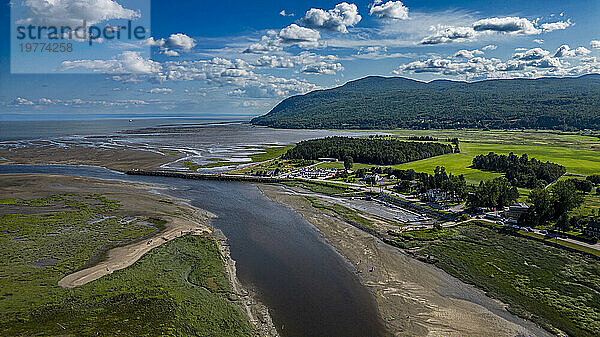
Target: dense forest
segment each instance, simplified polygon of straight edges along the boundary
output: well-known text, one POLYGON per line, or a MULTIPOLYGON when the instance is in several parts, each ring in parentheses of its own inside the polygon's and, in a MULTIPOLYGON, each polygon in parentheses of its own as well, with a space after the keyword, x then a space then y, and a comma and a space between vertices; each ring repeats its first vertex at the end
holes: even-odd
POLYGON ((253 119, 252 124, 283 128, 387 129, 398 128, 428 129, 433 128, 535 128, 564 130, 587 129, 600 129, 600 75, 587 75, 577 78, 552 78, 528 79, 491 80, 469 83, 465 82, 438 80, 427 83, 403 78, 368 77, 350 82, 340 87, 317 91, 285 99, 265 115, 253 119))
POLYGON ((453 146, 444 144, 429 142, 425 143, 419 142, 407 142, 394 139, 376 138, 328 137, 328 138, 309 140, 298 143, 297 146, 287 151, 284 155, 284 159, 308 159, 315 160, 319 158, 335 158, 339 160, 346 160, 351 157, 354 162, 381 165, 392 165, 399 164, 445 154, 453 153, 453 146))
POLYGON ((531 188, 537 187, 541 184, 546 185, 555 181, 566 173, 565 167, 554 163, 537 161, 535 158, 529 159, 526 153, 520 157, 511 152, 509 155, 500 155, 490 152, 489 154, 476 156, 473 160, 472 167, 481 170, 499 172, 505 173, 506 178, 514 185, 518 187, 531 188))

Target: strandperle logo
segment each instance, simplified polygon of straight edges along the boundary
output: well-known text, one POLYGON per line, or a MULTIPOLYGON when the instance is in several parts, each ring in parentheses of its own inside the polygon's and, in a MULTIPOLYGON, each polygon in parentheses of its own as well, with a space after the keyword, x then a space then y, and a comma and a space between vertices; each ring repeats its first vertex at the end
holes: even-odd
POLYGON ((58 26, 20 25, 16 26, 16 38, 19 40, 31 40, 35 41, 40 40, 70 40, 87 41, 91 47, 94 41, 115 40, 125 39, 130 40, 143 40, 148 38, 146 28, 140 25, 133 25, 131 20, 128 20, 126 25, 120 26, 114 26, 106 25, 102 27, 95 25, 88 25, 84 19, 82 24, 76 27, 66 26, 58 26))
POLYGON ((10 29, 11 73, 18 74, 31 74, 98 73, 94 68, 84 66, 91 63, 109 65, 120 57, 124 51, 131 51, 141 58, 151 59, 151 44, 146 43, 152 36, 150 25, 151 21, 150 0, 122 0, 114 1, 108 0, 101 2, 90 0, 64 0, 53 2, 42 0, 11 1, 10 29))

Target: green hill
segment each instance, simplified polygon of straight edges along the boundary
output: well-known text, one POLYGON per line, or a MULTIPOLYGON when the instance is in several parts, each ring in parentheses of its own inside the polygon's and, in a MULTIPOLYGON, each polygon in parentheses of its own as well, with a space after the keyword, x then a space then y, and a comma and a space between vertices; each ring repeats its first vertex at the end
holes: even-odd
POLYGON ((456 81, 438 80, 427 83, 398 77, 381 77, 373 76, 349 82, 342 86, 287 98, 272 109, 268 114, 253 119, 252 124, 283 128, 316 128, 371 129, 416 128, 420 129, 473 127, 480 128, 532 128, 573 130, 578 129, 600 129, 600 75, 588 75, 576 78, 550 78, 528 79, 490 80, 469 83, 456 81))

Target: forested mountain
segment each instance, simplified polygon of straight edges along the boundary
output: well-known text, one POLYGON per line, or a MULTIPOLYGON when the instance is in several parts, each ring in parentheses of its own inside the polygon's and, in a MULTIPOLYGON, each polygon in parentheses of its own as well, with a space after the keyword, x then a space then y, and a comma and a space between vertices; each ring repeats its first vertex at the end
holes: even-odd
POLYGON ((355 162, 382 165, 390 165, 399 164, 445 154, 453 153, 453 146, 444 144, 431 142, 424 143, 418 142, 407 142, 394 139, 368 138, 328 137, 327 138, 302 141, 284 154, 284 158, 289 159, 309 159, 313 160, 324 157, 345 160, 349 157, 355 162))
POLYGON ((440 80, 427 83, 398 77, 368 77, 350 82, 337 88, 317 91, 285 99, 265 115, 253 119, 252 124, 283 128, 341 128, 348 129, 363 128, 372 129, 405 128, 458 128, 462 127, 495 128, 590 129, 600 129, 600 75, 587 75, 576 78, 558 78, 489 80, 472 83, 440 80))

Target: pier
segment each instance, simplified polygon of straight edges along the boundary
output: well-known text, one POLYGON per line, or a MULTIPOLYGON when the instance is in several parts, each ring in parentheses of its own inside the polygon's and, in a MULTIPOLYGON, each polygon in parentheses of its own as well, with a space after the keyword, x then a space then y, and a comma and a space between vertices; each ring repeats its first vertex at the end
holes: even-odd
POLYGON ((287 181, 291 181, 294 179, 285 178, 265 177, 245 175, 221 174, 210 174, 191 172, 183 172, 160 170, 144 170, 134 169, 126 172, 126 174, 131 175, 153 176, 172 177, 186 179, 204 180, 225 181, 251 182, 268 183, 277 183, 287 181))

